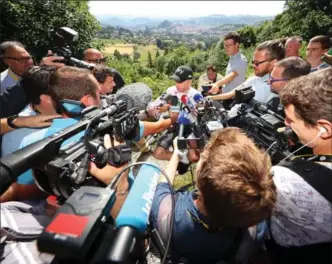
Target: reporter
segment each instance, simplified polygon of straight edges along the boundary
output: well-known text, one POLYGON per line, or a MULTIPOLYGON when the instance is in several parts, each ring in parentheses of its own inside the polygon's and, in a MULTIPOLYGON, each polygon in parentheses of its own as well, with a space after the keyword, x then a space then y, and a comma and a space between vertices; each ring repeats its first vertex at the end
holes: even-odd
MULTIPOLYGON (((233 259, 232 248, 237 248, 239 242, 236 238, 243 229, 252 226, 257 225, 269 217, 275 202, 275 187, 272 181, 270 172, 271 164, 269 157, 261 152, 249 138, 237 128, 226 128, 215 133, 205 148, 197 165, 197 190, 191 191, 180 191, 176 193, 175 216, 171 246, 171 255, 176 259, 184 259, 190 263, 215 263, 222 260, 227 261, 233 259)), ((171 195, 170 188, 163 176, 161 176, 153 201, 150 218, 152 228, 156 228, 165 243, 170 228, 171 206, 171 195)), ((175 149, 166 172, 172 184, 173 183, 179 159, 176 141, 174 142, 175 149)))
POLYGON ((290 81, 280 93, 281 100, 285 107, 286 123, 296 133, 302 144, 312 148, 314 155, 293 156, 291 160, 273 167, 274 176, 273 180, 277 188, 277 201, 270 222, 270 231, 271 237, 268 241, 268 251, 275 263, 330 263, 331 258, 330 251, 332 244, 332 180, 331 176, 332 168, 332 68, 326 68, 290 81))

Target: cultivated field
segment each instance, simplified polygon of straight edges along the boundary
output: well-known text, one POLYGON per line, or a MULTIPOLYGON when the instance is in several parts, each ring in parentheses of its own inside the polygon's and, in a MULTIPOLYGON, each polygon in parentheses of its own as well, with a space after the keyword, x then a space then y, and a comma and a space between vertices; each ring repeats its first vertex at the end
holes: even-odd
POLYGON ((134 48, 135 45, 133 44, 116 44, 114 45, 107 45, 104 50, 103 52, 107 54, 111 54, 113 55, 115 50, 118 50, 122 55, 125 54, 132 55, 134 48))

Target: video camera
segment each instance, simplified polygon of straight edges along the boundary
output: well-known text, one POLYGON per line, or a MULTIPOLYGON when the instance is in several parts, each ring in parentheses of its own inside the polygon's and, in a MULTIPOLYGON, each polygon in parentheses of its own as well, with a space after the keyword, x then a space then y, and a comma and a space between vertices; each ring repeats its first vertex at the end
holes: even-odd
POLYGON ((70 28, 66 27, 62 27, 55 31, 54 40, 57 47, 56 53, 59 57, 60 56, 64 57, 64 63, 69 66, 73 66, 86 69, 92 70, 95 66, 94 64, 90 64, 72 57, 71 44, 76 41, 78 40, 79 34, 74 30, 70 28))
POLYGON ((97 166, 104 167, 108 161, 115 165, 121 159, 130 159, 131 155, 130 149, 123 147, 123 149, 114 149, 106 150, 103 145, 103 136, 107 133, 121 139, 133 140, 137 135, 139 127, 135 109, 127 111, 127 106, 125 101, 119 100, 112 103, 109 107, 102 110, 92 107, 84 109, 81 114, 81 120, 77 123, 65 129, 60 133, 56 133, 49 137, 30 145, 7 156, 1 158, 1 165, 2 171, 0 179, 0 186, 6 188, 22 173, 31 168, 35 169, 35 182, 42 190, 49 194, 54 194, 58 197, 60 204, 82 185, 102 185, 99 181, 88 175, 88 168, 90 160, 95 162, 97 166), (62 142, 85 130, 85 134, 80 140, 67 145, 61 149, 62 142))
MULTIPOLYGON (((126 140, 135 140, 139 128, 135 110, 127 110, 126 102, 118 99, 102 111, 93 107, 83 109, 81 121, 49 137, 34 143, 7 156, 0 158, 1 171, 0 180, 1 193, 3 193, 16 178, 28 169, 34 169, 37 173, 35 180, 39 187, 48 193, 57 195, 58 201, 61 206, 57 211, 51 222, 37 239, 38 250, 55 255, 56 263, 118 263, 144 263, 146 255, 145 242, 148 231, 148 219, 154 194, 158 181, 161 172, 167 176, 163 171, 153 164, 141 163, 132 164, 121 170, 113 179, 109 186, 101 188, 99 183, 87 174, 89 162, 91 160, 103 167, 107 162, 114 166, 120 166, 129 162, 131 155, 130 149, 122 149, 118 152, 114 152, 112 148, 106 151, 101 140, 103 134, 110 133, 119 138, 126 140), (110 211, 116 200, 115 191, 122 173, 137 164, 142 165, 136 177, 131 181, 129 193, 115 220, 110 215, 110 211), (83 139, 60 148, 65 141, 82 132, 85 131, 83 139)), ((169 242, 171 238, 169 234, 169 242)))
POLYGON ((266 150, 270 156, 273 164, 276 164, 290 153, 289 148, 290 148, 288 143, 289 135, 288 131, 283 129, 285 126, 283 117, 271 110, 268 106, 253 99, 255 92, 251 87, 243 87, 236 90, 235 104, 241 104, 235 116, 231 118, 229 118, 227 122, 229 126, 236 126, 244 130, 249 137, 251 137, 258 146, 266 150))
POLYGON ((204 148, 213 132, 223 128, 228 125, 226 124, 227 117, 227 112, 225 109, 216 107, 213 101, 207 98, 203 98, 201 94, 197 93, 193 98, 196 103, 195 107, 189 105, 188 100, 184 95, 181 99, 184 106, 181 111, 178 120, 179 126, 180 124, 178 139, 178 145, 179 149, 186 149, 188 145, 191 148, 196 148, 200 149, 204 148), (187 131, 189 127, 191 132, 191 136, 187 137, 184 134, 185 128, 187 131))

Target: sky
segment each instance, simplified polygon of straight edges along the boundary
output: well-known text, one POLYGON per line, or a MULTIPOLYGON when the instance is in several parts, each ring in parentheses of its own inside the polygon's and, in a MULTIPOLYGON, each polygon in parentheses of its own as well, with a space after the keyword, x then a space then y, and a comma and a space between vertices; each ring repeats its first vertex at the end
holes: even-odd
POLYGON ((265 16, 276 15, 282 12, 285 1, 89 1, 90 12, 94 15, 109 15, 122 16, 143 17, 158 18, 171 17, 184 18, 217 14, 228 15, 241 15, 245 14, 252 15, 258 15, 265 16))

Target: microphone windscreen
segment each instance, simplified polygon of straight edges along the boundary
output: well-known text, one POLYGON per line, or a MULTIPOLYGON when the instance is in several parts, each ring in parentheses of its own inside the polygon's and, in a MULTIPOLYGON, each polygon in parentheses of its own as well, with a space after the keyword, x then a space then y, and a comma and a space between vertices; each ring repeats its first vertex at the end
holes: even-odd
POLYGON ((181 102, 186 105, 187 104, 189 103, 189 97, 185 94, 181 96, 181 102))
POLYGON ((171 101, 171 105, 173 106, 177 106, 179 101, 177 96, 172 96, 171 101))
POLYGON ((203 100, 203 96, 199 93, 198 93, 196 94, 195 94, 193 98, 196 103, 198 103, 202 101, 203 100))
POLYGON ((143 83, 132 83, 134 84, 127 85, 123 87, 116 92, 116 97, 117 97, 124 94, 129 96, 133 99, 134 103, 134 107, 139 111, 141 110, 145 110, 148 104, 148 103, 152 101, 152 92, 151 88, 147 85, 143 83))
POLYGON ((181 125, 189 125, 191 122, 189 118, 188 119, 188 114, 184 112, 181 112, 178 117, 178 123, 181 125))

